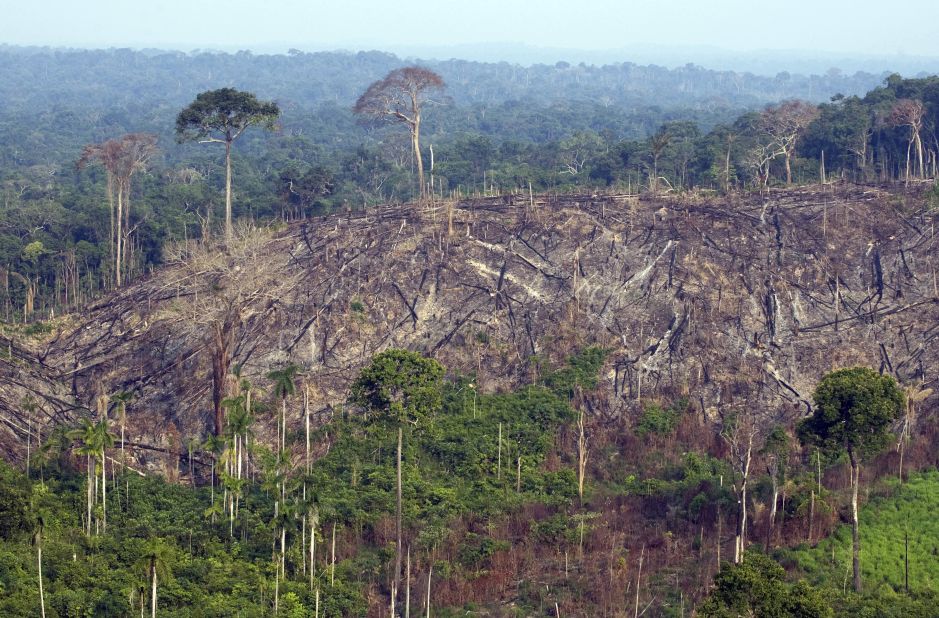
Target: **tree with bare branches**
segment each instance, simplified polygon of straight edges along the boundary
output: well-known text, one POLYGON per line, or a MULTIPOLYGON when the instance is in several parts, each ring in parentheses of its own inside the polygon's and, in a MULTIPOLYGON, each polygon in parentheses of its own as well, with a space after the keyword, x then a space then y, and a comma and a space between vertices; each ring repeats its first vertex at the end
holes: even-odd
POLYGON ((925 110, 923 103, 919 100, 907 99, 899 99, 893 107, 887 119, 889 125, 895 127, 909 127, 909 134, 906 161, 905 179, 909 180, 911 176, 911 150, 916 146, 918 177, 925 177, 924 152, 920 134, 922 129, 925 110))
POLYGON ((817 106, 800 100, 793 100, 784 102, 775 107, 768 107, 760 114, 759 125, 762 132, 770 137, 770 146, 775 156, 783 155, 785 159, 786 179, 787 184, 792 184, 791 160, 795 153, 796 144, 806 129, 818 116, 820 112, 817 106))
POLYGON ((748 521, 748 493, 753 455, 761 446, 763 438, 760 425, 753 413, 735 411, 727 414, 722 418, 721 436, 727 445, 734 474, 734 491, 738 504, 738 515, 734 551, 734 563, 738 564, 743 561, 747 545, 748 521))
POLYGON ((225 226, 226 242, 232 239, 231 152, 232 143, 251 126, 260 125, 272 131, 281 111, 275 102, 259 101, 253 93, 243 92, 229 87, 200 93, 192 103, 178 114, 176 121, 176 132, 178 141, 196 140, 200 143, 220 143, 225 145, 226 182, 225 187, 225 226))
POLYGON ((420 133, 423 109, 426 104, 432 102, 431 95, 441 92, 445 87, 444 80, 436 73, 420 66, 411 66, 393 70, 386 77, 371 84, 356 102, 353 108, 354 113, 378 121, 389 121, 406 125, 410 131, 413 153, 417 169, 418 182, 421 196, 425 196, 424 173, 420 147, 420 133))
POLYGON ((107 171, 107 192, 110 209, 111 229, 110 243, 114 265, 115 284, 120 287, 130 254, 128 247, 128 242, 133 231, 130 227, 130 208, 131 178, 136 172, 144 170, 148 162, 157 152, 157 136, 146 133, 130 133, 116 139, 109 140, 103 143, 86 145, 77 163, 80 169, 99 161, 107 171))

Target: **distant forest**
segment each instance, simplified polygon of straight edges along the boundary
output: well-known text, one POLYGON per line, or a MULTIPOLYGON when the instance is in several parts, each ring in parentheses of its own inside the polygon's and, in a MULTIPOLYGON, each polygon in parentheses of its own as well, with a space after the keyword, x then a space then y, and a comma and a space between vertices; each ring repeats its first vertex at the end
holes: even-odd
MULTIPOLYGON (((25 320, 48 317, 50 311, 75 306, 113 285, 106 175, 99 165, 77 166, 87 147, 129 134, 155 134, 158 150, 128 185, 126 280, 160 264, 166 243, 209 235, 218 227, 223 206, 224 158, 218 144, 175 143, 174 118, 198 93, 228 86, 277 102, 281 112, 275 132, 249 130, 233 149, 235 218, 289 219, 412 199, 417 193, 410 140, 399 127, 362 124, 351 107, 369 84, 409 62, 382 52, 268 55, 117 50, 83 51, 0 46, 0 277, 0 318, 25 320)), ((625 63, 605 66, 558 64, 527 66, 449 60, 418 63, 443 77, 446 97, 427 105, 421 155, 438 197, 517 191, 560 192, 577 190, 663 193, 696 190, 726 192, 835 178, 877 182, 934 176, 939 145, 939 79, 831 71, 818 77, 781 73, 772 78, 689 66, 674 69, 625 63)))

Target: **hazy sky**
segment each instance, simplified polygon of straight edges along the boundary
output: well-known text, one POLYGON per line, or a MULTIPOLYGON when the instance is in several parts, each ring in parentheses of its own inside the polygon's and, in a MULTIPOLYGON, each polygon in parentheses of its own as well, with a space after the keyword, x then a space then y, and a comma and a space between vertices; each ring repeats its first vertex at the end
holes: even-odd
POLYGON ((380 49, 496 42, 524 43, 543 47, 594 50, 641 46, 686 46, 707 45, 736 50, 761 49, 807 49, 852 53, 939 56, 939 0, 908 0, 892 3, 870 0, 789 0, 764 2, 753 0, 469 0, 455 2, 419 0, 0 0, 0 43, 97 47, 124 46, 135 47, 252 49, 285 51, 292 46, 308 51, 323 49, 380 49))

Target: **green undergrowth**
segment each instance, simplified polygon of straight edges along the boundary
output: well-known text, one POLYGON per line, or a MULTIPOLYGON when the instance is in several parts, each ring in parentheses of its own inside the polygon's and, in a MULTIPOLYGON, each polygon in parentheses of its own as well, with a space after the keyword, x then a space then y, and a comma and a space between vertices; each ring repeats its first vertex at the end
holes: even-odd
MULTIPOLYGON (((909 589, 912 594, 939 594, 939 472, 933 471, 914 476, 901 485, 894 479, 887 480, 885 495, 873 497, 860 511, 861 568, 866 593, 890 597, 905 592, 905 558, 909 559, 909 589)), ((849 525, 840 525, 833 534, 813 547, 804 546, 780 552, 780 562, 796 568, 811 582, 844 589, 851 587, 851 529, 849 525)))
MULTIPOLYGON (((83 531, 85 495, 84 459, 64 454, 46 459, 41 476, 35 467, 30 478, 0 463, 0 616, 38 615, 39 601, 35 546, 31 544, 39 517, 43 520, 44 583, 47 616, 126 616, 149 610, 149 585, 141 559, 155 540, 163 545, 170 574, 159 581, 159 616, 270 616, 275 585, 273 552, 279 525, 287 527, 286 580, 279 583, 280 616, 313 616, 316 589, 320 590, 319 616, 366 615, 367 592, 383 591, 394 554, 393 527, 395 508, 397 429, 385 423, 368 423, 349 406, 315 436, 320 453, 308 474, 302 458, 293 457, 278 520, 273 512, 283 472, 269 451, 255 445, 251 460, 256 467, 242 487, 237 517, 230 523, 227 510, 211 509, 212 489, 169 483, 158 476, 120 475, 108 486, 107 529, 87 538, 83 531), (302 520, 316 516, 317 571, 312 588, 304 570, 302 520), (328 564, 333 526, 338 540, 335 582, 328 564)), ((508 550, 507 542, 489 536, 484 524, 472 529, 474 522, 490 522, 528 504, 545 504, 550 512, 572 505, 577 491, 575 471, 556 463, 548 466, 558 429, 575 418, 568 399, 573 390, 590 388, 604 354, 591 348, 556 370, 543 373, 541 383, 505 393, 479 394, 471 378, 461 377, 442 381, 438 406, 403 430, 403 521, 416 572, 433 563, 435 582, 484 572, 493 555, 508 550)), ((303 451, 304 434, 287 435, 295 453, 303 451)), ((223 488, 216 485, 213 499, 221 505, 223 488)))

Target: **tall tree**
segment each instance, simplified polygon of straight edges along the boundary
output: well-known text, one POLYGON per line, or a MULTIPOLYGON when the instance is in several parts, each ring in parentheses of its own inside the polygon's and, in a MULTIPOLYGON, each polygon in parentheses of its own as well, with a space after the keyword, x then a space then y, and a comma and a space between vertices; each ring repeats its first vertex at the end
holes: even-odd
POLYGON ((85 146, 77 166, 82 168, 96 161, 101 163, 107 172, 108 182, 108 197, 111 214, 111 239, 110 244, 113 252, 115 284, 120 287, 129 256, 128 241, 132 231, 130 227, 130 208, 131 178, 137 172, 145 169, 147 163, 157 152, 157 136, 146 133, 130 133, 119 138, 85 146))
POLYGON ((200 143, 222 143, 225 147, 226 180, 225 185, 225 225, 226 241, 230 241, 232 235, 231 144, 251 126, 259 125, 272 130, 281 110, 275 102, 259 101, 254 94, 230 88, 223 88, 198 94, 193 102, 179 113, 176 120, 176 132, 178 141, 189 141, 194 140, 200 143))
POLYGON ((768 517, 767 535, 765 545, 765 551, 770 552, 773 539, 778 503, 780 483, 785 483, 785 472, 790 446, 790 438, 782 427, 776 427, 768 435, 760 452, 766 465, 766 470, 771 482, 772 500, 768 517))
POLYGON ((861 458, 881 450, 890 440, 889 426, 902 414, 905 403, 903 392, 892 377, 881 375, 869 368, 855 367, 831 372, 821 380, 813 394, 815 408, 812 415, 798 426, 799 439, 803 444, 815 446, 833 455, 847 453, 851 467, 853 564, 853 583, 856 593, 861 591, 860 553, 858 507, 858 490, 861 458))
POLYGON ((741 413, 728 415, 723 421, 721 436, 728 445, 731 462, 734 472, 734 490, 738 503, 738 511, 737 528, 735 537, 734 563, 738 564, 743 561, 747 545, 748 523, 748 493, 754 450, 759 448, 758 442, 761 438, 759 424, 753 414, 741 413))
POLYGON ((376 355, 352 385, 351 394, 352 402, 364 408, 369 416, 368 420, 397 430, 396 547, 391 599, 392 614, 401 588, 401 572, 403 548, 402 527, 402 457, 403 427, 415 426, 440 407, 442 399, 441 387, 444 369, 436 360, 426 358, 415 352, 398 349, 390 349, 376 355))
POLYGON ((65 436, 74 442, 74 449, 76 454, 86 456, 86 519, 85 523, 86 529, 86 535, 91 536, 92 512, 93 501, 96 496, 94 485, 95 480, 93 458, 97 453, 95 424, 89 418, 82 418, 78 427, 71 430, 65 436))
POLYGON ((41 617, 45 618, 45 608, 43 584, 42 565, 42 537, 44 529, 44 520, 42 516, 38 516, 35 521, 32 542, 36 548, 37 556, 38 578, 38 584, 41 612, 41 617))
POLYGON ((164 580, 170 577, 170 565, 172 557, 170 548, 160 539, 151 539, 146 544, 137 562, 137 568, 145 572, 151 587, 151 618, 156 618, 157 606, 157 590, 158 580, 164 580))
POLYGON ((122 391, 111 395, 111 402, 116 403, 116 410, 117 418, 120 428, 121 462, 122 467, 126 467, 125 450, 126 414, 126 405, 134 398, 134 393, 129 391, 122 391))
POLYGON ((293 363, 289 363, 281 368, 268 373, 266 377, 274 382, 274 395, 281 399, 282 408, 279 441, 281 451, 286 447, 285 443, 286 433, 286 402, 289 397, 295 393, 295 378, 298 371, 299 367, 293 363))
POLYGON ((417 172, 420 195, 425 196, 424 173, 420 147, 420 133, 423 109, 426 103, 431 102, 430 96, 443 90, 445 86, 443 79, 435 72, 419 66, 409 66, 391 71, 386 77, 371 84, 356 102, 353 108, 354 113, 373 119, 401 123, 409 128, 417 172))

